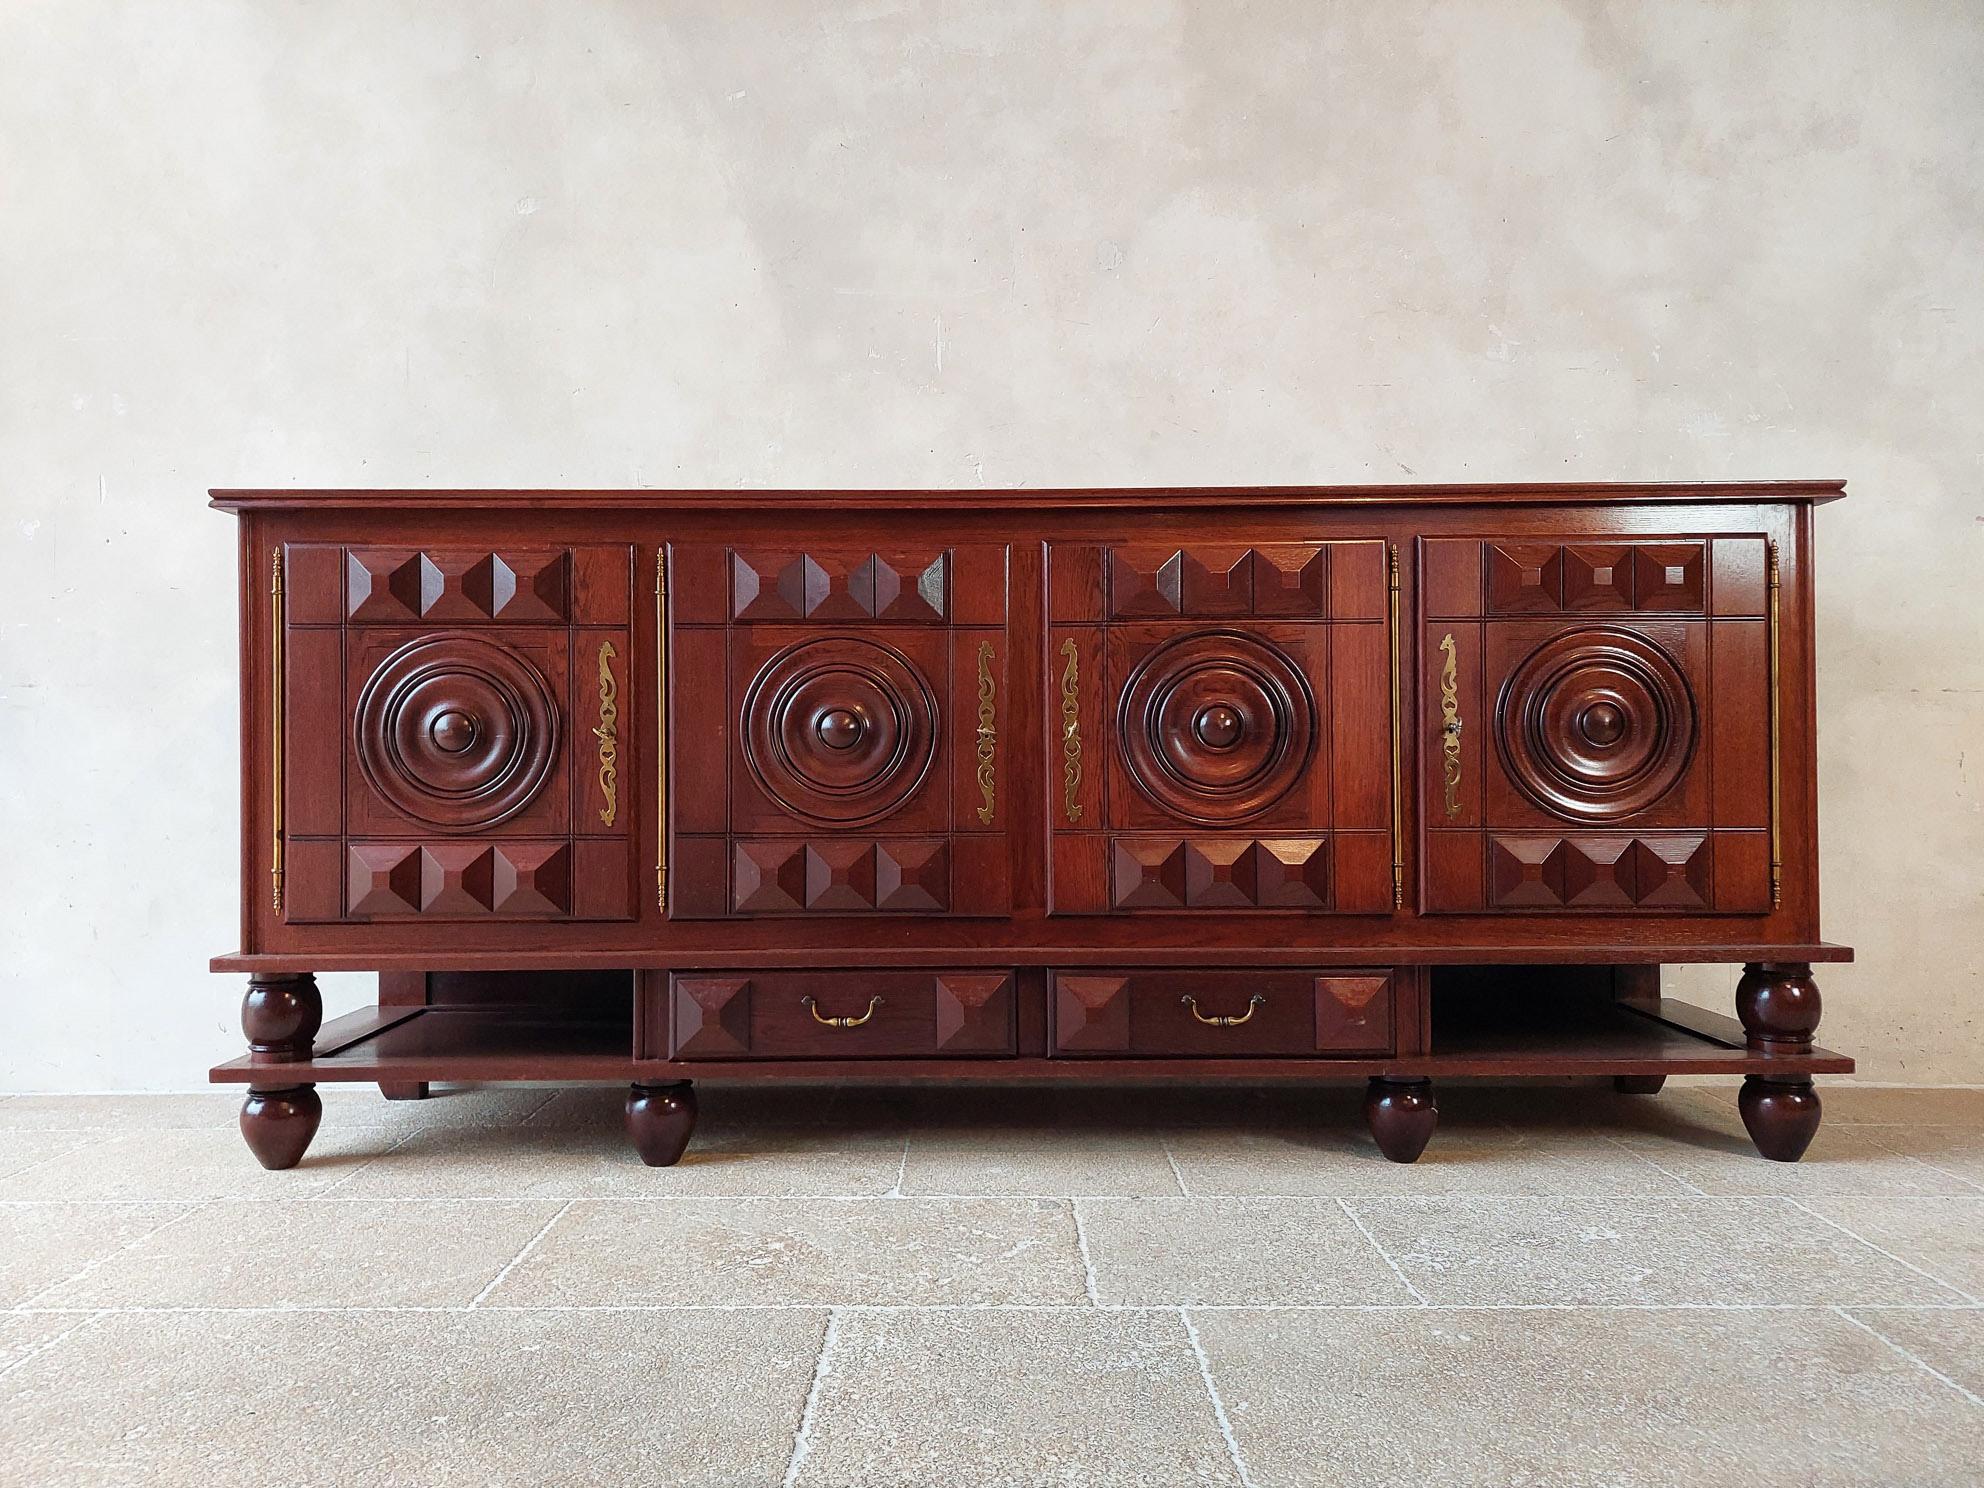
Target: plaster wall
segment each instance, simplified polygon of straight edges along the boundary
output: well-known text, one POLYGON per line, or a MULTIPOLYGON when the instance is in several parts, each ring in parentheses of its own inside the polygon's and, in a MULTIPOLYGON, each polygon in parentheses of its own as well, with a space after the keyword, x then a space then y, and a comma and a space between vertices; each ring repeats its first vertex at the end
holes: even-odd
MULTIPOLYGON (((1984 497, 1984 6, 1922 3, 1283 3, 727 4, 0 0, 0 1089, 188 1088, 238 1047, 238 982, 203 970, 236 940, 233 523, 202 506, 210 484, 895 485, 1848 476, 1853 495, 1819 518, 1825 928, 1861 958, 1826 974, 1826 1042, 1857 1053, 1872 1079, 1984 1081, 1984 748, 1984 497)), ((1732 974, 1675 979, 1725 1007, 1732 974)), ((366 998, 357 978, 330 981, 333 1011, 366 998)))

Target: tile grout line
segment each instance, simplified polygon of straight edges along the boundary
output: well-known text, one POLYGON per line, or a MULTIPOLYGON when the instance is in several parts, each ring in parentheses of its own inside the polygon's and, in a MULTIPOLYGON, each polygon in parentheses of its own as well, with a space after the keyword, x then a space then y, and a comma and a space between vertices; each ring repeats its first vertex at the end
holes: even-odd
MULTIPOLYGON (((816 1300, 784 1303, 538 1303, 500 1310, 515 1313, 656 1313, 797 1311, 811 1313, 835 1310, 851 1313, 1052 1313, 1085 1314, 1094 1311, 1133 1314, 1177 1312, 1180 1303, 1110 1303, 1095 1309, 1077 1303, 832 1303, 816 1300)), ((1600 1313, 1704 1312, 1709 1313, 1811 1313, 1831 1311, 1840 1304, 1822 1303, 1348 1303, 1193 1303, 1189 1304, 1197 1312, 1288 1313, 1395 1313, 1399 1314, 1525 1312, 1600 1313)), ((16 1306, 0 1312, 0 1316, 187 1314, 231 1315, 400 1313, 461 1315, 470 1310, 467 1304, 295 1304, 226 1305, 166 1305, 16 1306)), ((1982 1313, 1984 1304, 1853 1303, 1860 1312, 1982 1313)))
POLYGON ((71 1337, 95 1325, 107 1314, 102 1312, 91 1311, 79 1317, 74 1324, 56 1335, 31 1348, 19 1358, 4 1366, 0 1366, 0 1377, 4 1377, 58 1346, 71 1337))
POLYGON ((382 1150, 374 1153, 355 1166, 353 1170, 315 1193, 304 1197, 312 1201, 321 1200, 340 1187, 352 1181, 376 1164, 400 1149, 424 1128, 416 1126, 401 1135, 382 1150))
POLYGON ((1339 1196, 1336 1202, 1344 1214, 1349 1217, 1367 1241, 1385 1261, 1400 1282, 1415 1300, 1419 1307, 1424 1308, 1430 1305, 1425 1297, 1405 1275, 1397 1263, 1371 1233, 1361 1218, 1344 1198, 1339 1196))
POLYGON ((123 1256, 168 1228, 188 1219, 208 1206, 213 1201, 180 1201, 184 1206, 180 1212, 169 1216, 126 1243, 88 1262, 71 1274, 36 1290, 10 1310, 21 1311, 31 1306, 36 1299, 49 1293, 74 1284, 108 1263, 123 1256))
POLYGON ((1882 1256, 1974 1305, 1981 1300, 1965 1290, 1941 1279, 1923 1268, 1912 1263, 1867 1239, 1847 1226, 1813 1209, 1798 1199, 1783 1196, 1786 1203, 1882 1256))
POLYGON ((1212 1376, 1209 1360, 1188 1307, 1179 1307, 1178 1312, 1188 1337, 1221 1434, 1243 1488, 1255 1488, 1222 1400, 1212 1376))
POLYGON ((837 1337, 842 1311, 837 1307, 829 1310, 826 1324, 808 1392, 794 1437, 792 1452, 782 1481, 782 1488, 794 1488, 805 1459, 811 1448, 811 1437, 817 1417, 822 1386, 831 1369, 831 1353, 837 1337))
POLYGON ((1087 1296, 1092 1307, 1100 1307, 1098 1286, 1080 1208, 1080 1200, 1071 1198, 1068 1202, 1072 1214, 1080 1256, 1084 1271, 1087 1296))
POLYGON ((1969 1189, 1984 1194, 1984 1184, 1971 1179, 1962 1174, 1906 1152, 1881 1139, 1866 1127, 1860 1127, 1868 1141, 1881 1150, 1963 1184, 1969 1189))
POLYGON ((566 1214, 576 1201, 568 1199, 478 1293, 468 1305, 468 1310, 477 1310, 482 1303, 533 1250, 555 1224, 566 1214))
POLYGON ((1954 1379, 1933 1367, 1921 1358, 1849 1312, 1845 1307, 1836 1305, 1831 1309, 1843 1319, 1873 1336, 1897 1354, 1942 1383, 1961 1394, 1974 1405, 1984 1407, 1984 1400, 1954 1379))
POLYGON ((1638 1150, 1634 1149, 1618 1138, 1607 1133, 1596 1133, 1606 1142, 1616 1147, 1630 1157, 1652 1168, 1680 1185, 1687 1192, 1670 1197, 1717 1197, 1701 1187, 1673 1172, 1638 1150))

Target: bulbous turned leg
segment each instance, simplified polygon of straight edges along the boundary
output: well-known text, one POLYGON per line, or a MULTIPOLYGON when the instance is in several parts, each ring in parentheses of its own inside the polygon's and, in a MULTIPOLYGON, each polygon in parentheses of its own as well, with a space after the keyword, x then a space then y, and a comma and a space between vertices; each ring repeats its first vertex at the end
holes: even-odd
POLYGON ((1781 1162, 1795 1162, 1803 1155, 1816 1134, 1821 1120, 1821 1101, 1810 1078, 1779 1080, 1753 1075, 1746 1078, 1738 1096, 1739 1113, 1758 1151, 1766 1158, 1781 1162))
POLYGON ((261 1067, 249 1089, 239 1117, 240 1130, 252 1153, 266 1169, 279 1170, 296 1167, 319 1127, 323 1104, 313 1084, 302 1081, 283 1067, 310 1060, 322 1019, 322 1001, 314 978, 310 973, 252 974, 241 1008, 241 1025, 249 1043, 251 1063, 261 1067))
POLYGON ((1653 1095, 1659 1093, 1666 1081, 1666 1075, 1654 1074, 1652 1075, 1624 1075, 1614 1077, 1613 1083, 1615 1091, 1622 1094, 1637 1095, 1653 1095))
MULTIPOLYGON (((1753 1054, 1776 1056, 1809 1053, 1822 1011, 1821 998, 1808 963, 1752 963, 1745 966, 1736 995, 1737 1012, 1753 1054)), ((1775 1161, 1796 1162, 1812 1142, 1821 1120, 1821 1103, 1809 1075, 1748 1075, 1739 1094, 1739 1112, 1760 1154, 1775 1161)))
POLYGON ((643 1163, 654 1168, 674 1165, 684 1153, 694 1128, 698 1105, 691 1082, 663 1085, 632 1084, 626 1106, 626 1129, 643 1163))
POLYGON ((1370 1080, 1363 1109, 1371 1134, 1384 1156, 1396 1163, 1412 1163, 1422 1154, 1437 1125, 1437 1107, 1430 1079, 1396 1079, 1375 1077, 1370 1080))
POLYGON ((265 1169, 284 1170, 297 1166, 319 1127, 323 1105, 314 1085, 304 1084, 280 1088, 249 1087, 239 1118, 240 1131, 249 1148, 265 1169))

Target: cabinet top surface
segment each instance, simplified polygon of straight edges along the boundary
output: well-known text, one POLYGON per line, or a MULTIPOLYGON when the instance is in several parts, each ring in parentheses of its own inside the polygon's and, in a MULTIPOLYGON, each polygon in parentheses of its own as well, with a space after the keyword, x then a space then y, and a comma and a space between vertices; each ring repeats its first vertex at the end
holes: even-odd
POLYGON ((1476 484, 1396 484, 1317 486, 988 488, 942 489, 507 489, 391 488, 357 489, 257 488, 211 490, 211 505, 229 511, 326 509, 387 510, 424 508, 694 510, 783 506, 854 510, 987 510, 1313 506, 1602 504, 1738 502, 1827 502, 1845 495, 1842 480, 1765 480, 1742 482, 1548 482, 1476 484))

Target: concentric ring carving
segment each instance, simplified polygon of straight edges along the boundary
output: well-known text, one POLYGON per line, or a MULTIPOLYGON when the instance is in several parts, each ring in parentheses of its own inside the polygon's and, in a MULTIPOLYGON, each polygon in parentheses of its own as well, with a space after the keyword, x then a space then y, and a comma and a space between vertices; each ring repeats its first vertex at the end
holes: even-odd
POLYGON ((414 820, 446 830, 472 830, 495 825, 525 809, 545 783, 557 754, 559 710, 550 682, 526 656, 474 634, 451 632, 424 637, 399 648, 380 662, 362 688, 354 715, 354 749, 364 778, 393 809, 414 820))
POLYGON ((875 642, 849 637, 823 637, 800 642, 770 657, 753 681, 742 703, 742 736, 746 761, 760 788, 784 809, 811 821, 850 827, 874 822, 903 807, 928 774, 936 753, 938 710, 934 693, 916 666, 904 654, 875 642))
POLYGON ((1537 646, 1506 679, 1498 701, 1495 733, 1498 749, 1511 781, 1537 805, 1556 815, 1579 821, 1614 821, 1647 810, 1678 783, 1690 762, 1697 733, 1696 701, 1683 671, 1666 651, 1643 636, 1610 627, 1563 632, 1537 646))
POLYGON ((1314 699, 1302 672, 1282 652, 1252 636, 1227 630, 1187 634, 1154 650, 1132 671, 1123 692, 1118 725, 1123 758, 1130 778, 1155 803, 1182 820, 1209 825, 1240 822, 1265 812, 1294 785, 1311 759, 1318 733, 1314 699))

